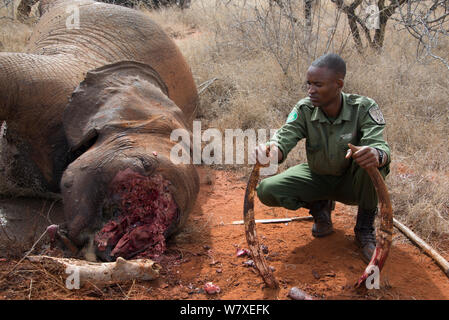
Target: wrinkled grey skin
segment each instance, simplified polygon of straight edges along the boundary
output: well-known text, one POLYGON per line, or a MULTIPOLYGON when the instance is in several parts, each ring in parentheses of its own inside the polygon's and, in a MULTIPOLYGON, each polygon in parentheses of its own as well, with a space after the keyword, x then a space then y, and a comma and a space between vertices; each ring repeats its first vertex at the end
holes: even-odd
POLYGON ((106 200, 111 181, 118 172, 128 168, 143 176, 159 173, 172 183, 171 191, 179 208, 179 218, 170 229, 171 233, 180 229, 193 206, 198 192, 198 177, 194 165, 173 165, 169 159, 170 144, 169 131, 176 128, 190 129, 196 110, 198 96, 190 69, 176 46, 163 30, 142 13, 128 8, 87 0, 72 1, 56 0, 41 0, 45 12, 32 34, 26 53, 0 53, 0 96, 0 122, 7 121, 8 148, 16 150, 16 161, 11 166, 15 180, 24 182, 24 187, 36 188, 38 192, 61 192, 64 203, 65 226, 70 240, 81 247, 104 222, 102 218, 102 205, 106 200), (80 25, 69 29, 66 24, 74 13, 66 8, 74 5, 79 9, 80 25), (103 109, 110 110, 109 116, 100 121, 94 121, 103 109), (100 81, 90 81, 101 74, 100 81), (126 149, 119 141, 126 141, 126 149), (118 110, 116 101, 122 101, 118 110))

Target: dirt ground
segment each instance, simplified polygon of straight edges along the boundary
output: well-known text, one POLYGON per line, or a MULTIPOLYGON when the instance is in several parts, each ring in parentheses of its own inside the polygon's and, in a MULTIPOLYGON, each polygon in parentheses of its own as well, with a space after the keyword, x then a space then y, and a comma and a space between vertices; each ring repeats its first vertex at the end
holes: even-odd
MULTIPOLYGON (((353 300, 400 299, 449 299, 449 280, 438 266, 431 259, 410 243, 395 229, 391 251, 385 267, 381 272, 380 289, 354 289, 353 285, 366 267, 362 260, 354 241, 353 229, 355 221, 355 209, 338 203, 333 214, 335 232, 328 237, 317 239, 311 236, 312 221, 306 221, 275 224, 257 224, 258 239, 268 248, 267 260, 274 269, 274 274, 281 286, 278 291, 268 290, 254 268, 245 265, 249 257, 236 257, 238 248, 247 248, 243 225, 232 225, 233 221, 242 220, 243 202, 247 176, 237 173, 200 168, 201 188, 195 207, 183 231, 169 241, 166 256, 160 263, 163 267, 159 279, 151 281, 133 281, 103 285, 88 284, 78 290, 70 290, 65 287, 66 275, 60 271, 25 260, 17 264, 21 257, 13 258, 4 253, 0 255, 0 299, 157 299, 161 300, 186 299, 192 300, 217 299, 227 300, 262 299, 289 299, 287 293, 291 287, 299 287, 316 299, 349 299, 353 300), (220 287, 220 293, 209 295, 203 288, 208 281, 220 287)), ((279 218, 308 215, 307 210, 291 211, 263 206, 256 198, 255 207, 255 219, 279 218)), ((45 220, 54 222, 62 207, 47 200, 45 209, 41 204, 40 216, 45 220)), ((46 246, 43 239, 35 248, 34 254, 43 252, 46 246)), ((31 210, 24 200, 21 212, 32 214, 31 210)), ((1 200, 0 210, 6 206, 8 200, 1 200)), ((37 226, 34 234, 42 234, 37 226)))

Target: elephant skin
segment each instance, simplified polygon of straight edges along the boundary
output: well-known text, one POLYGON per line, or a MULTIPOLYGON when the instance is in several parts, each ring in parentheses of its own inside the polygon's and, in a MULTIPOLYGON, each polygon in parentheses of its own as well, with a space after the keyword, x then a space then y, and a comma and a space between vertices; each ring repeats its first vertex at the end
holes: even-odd
MULTIPOLYGON (((16 146, 22 158, 16 162, 26 176, 31 171, 38 178, 40 191, 61 192, 64 204, 65 228, 67 237, 80 248, 92 242, 98 256, 104 260, 114 260, 119 256, 127 258, 161 255, 165 248, 165 239, 181 229, 193 207, 199 188, 199 179, 193 164, 173 164, 170 160, 170 151, 174 143, 169 138, 173 129, 184 129, 190 132, 197 105, 198 95, 190 69, 178 48, 162 29, 142 13, 128 8, 88 0, 72 1, 45 1, 49 8, 34 29, 26 53, 0 53, 0 96, 0 119, 7 122, 8 140, 16 146), (67 27, 74 5, 79 14, 79 25, 75 28, 67 27)), ((19 168, 16 179, 21 179, 19 168)))

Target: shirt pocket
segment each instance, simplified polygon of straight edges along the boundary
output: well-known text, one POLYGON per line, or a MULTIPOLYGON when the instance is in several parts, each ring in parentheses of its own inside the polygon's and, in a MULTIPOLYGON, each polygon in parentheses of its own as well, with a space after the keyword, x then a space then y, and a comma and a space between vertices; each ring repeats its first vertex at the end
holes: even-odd
POLYGON ((346 153, 349 148, 348 145, 348 143, 350 143, 354 145, 356 145, 355 136, 353 133, 343 133, 345 134, 341 134, 338 138, 337 144, 338 144, 339 151, 344 152, 346 153))
POLYGON ((321 144, 310 144, 306 142, 306 150, 308 154, 314 154, 321 150, 322 146, 321 144))
POLYGON ((348 143, 350 143, 354 145, 357 145, 354 135, 349 133, 350 134, 342 134, 339 138, 337 144, 337 156, 339 160, 338 171, 341 174, 343 174, 352 162, 352 158, 346 159, 346 155, 349 148, 348 143))
POLYGON ((321 144, 314 144, 306 143, 306 149, 307 159, 309 166, 312 171, 317 173, 319 174, 323 173, 323 170, 326 171, 329 165, 328 160, 327 160, 325 155, 324 154, 323 145, 321 144))

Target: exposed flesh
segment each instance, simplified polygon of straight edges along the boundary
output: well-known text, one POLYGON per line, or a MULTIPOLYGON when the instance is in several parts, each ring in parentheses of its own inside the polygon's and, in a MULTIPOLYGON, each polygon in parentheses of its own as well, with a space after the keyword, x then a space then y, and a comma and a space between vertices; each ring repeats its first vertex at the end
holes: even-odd
POLYGON ((158 174, 148 177, 137 174, 128 168, 117 174, 111 185, 111 194, 104 210, 113 210, 113 217, 95 236, 95 243, 97 251, 108 253, 112 260, 118 257, 128 258, 154 258, 159 256, 166 250, 166 232, 172 223, 178 219, 178 208, 168 188, 171 183, 158 174))

